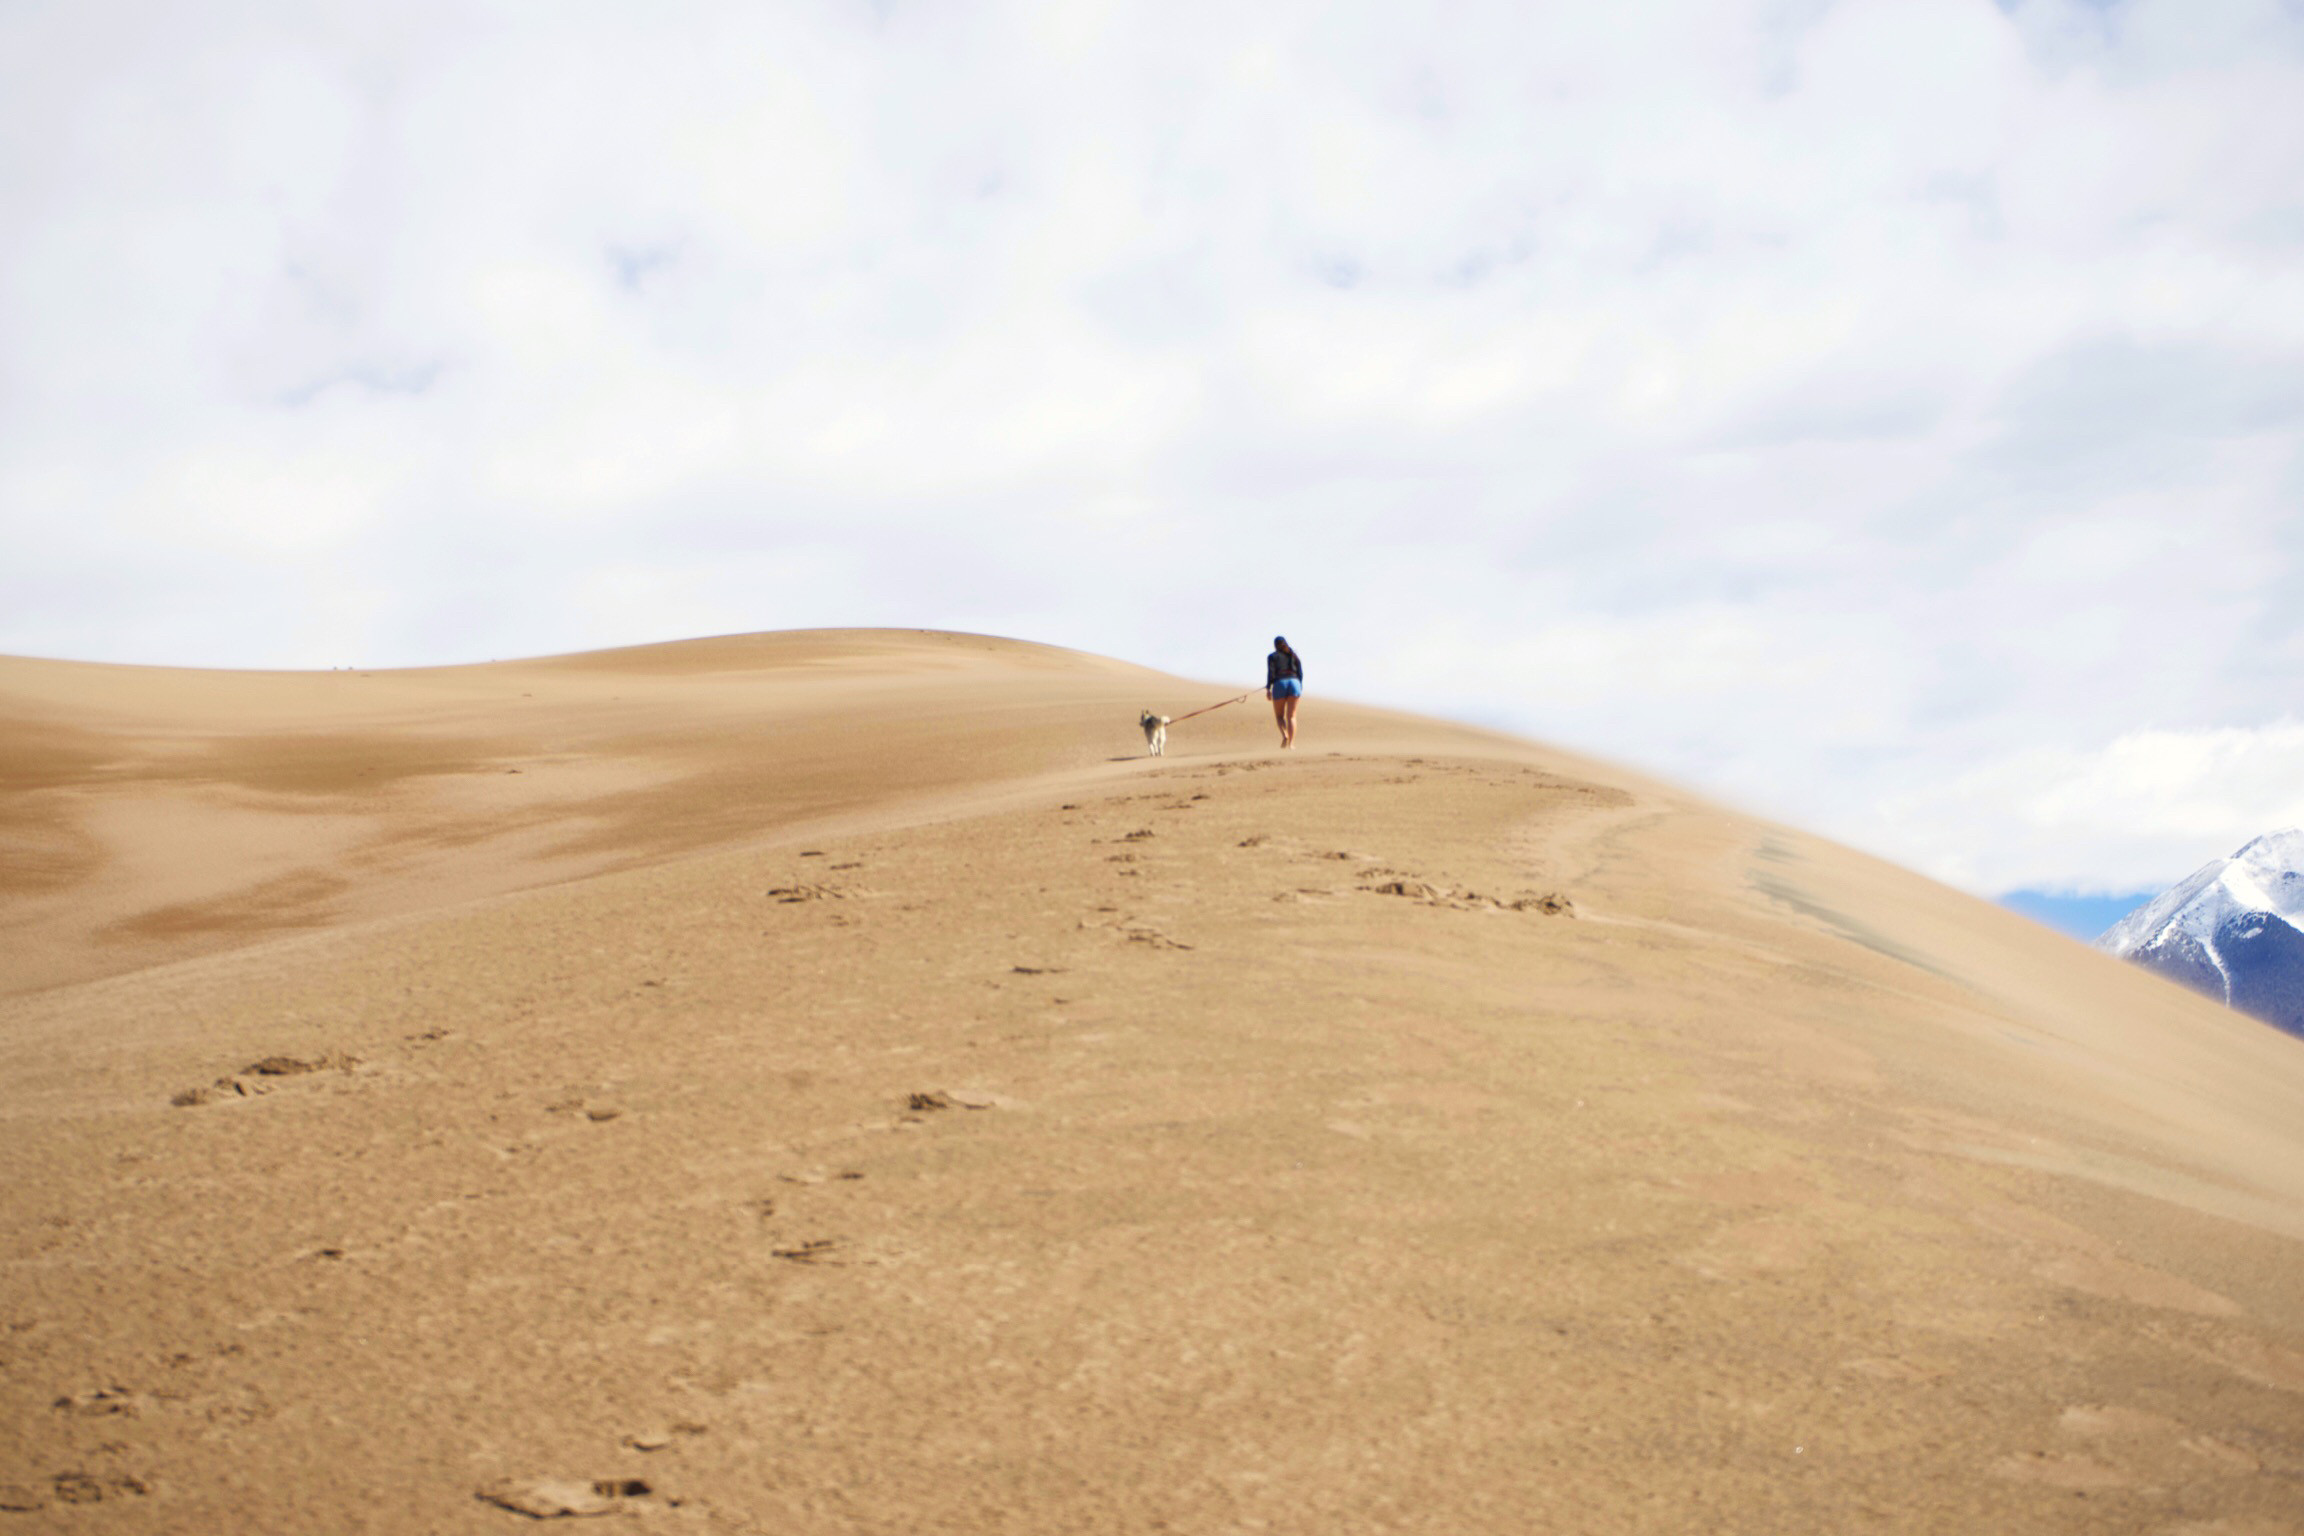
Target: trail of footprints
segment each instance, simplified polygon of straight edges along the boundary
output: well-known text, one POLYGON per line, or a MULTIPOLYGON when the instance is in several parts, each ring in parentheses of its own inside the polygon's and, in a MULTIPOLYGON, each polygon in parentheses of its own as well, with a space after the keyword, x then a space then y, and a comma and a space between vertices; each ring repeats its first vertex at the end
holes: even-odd
MULTIPOLYGON (((484 1484, 473 1492, 478 1501, 534 1519, 645 1513, 651 1509, 680 1507, 686 1500, 648 1479, 626 1476, 598 1478, 551 1475, 507 1479, 484 1484)), ((876 1262, 847 1237, 822 1234, 828 1218, 820 1210, 802 1222, 785 1206, 786 1195, 755 1196, 747 1205, 767 1233, 769 1256, 780 1262, 810 1268, 839 1268, 876 1262)), ((950 1087, 911 1091, 898 1111, 887 1120, 868 1122, 819 1139, 814 1145, 828 1145, 875 1133, 911 1130, 946 1112, 1020 1108, 1020 1101, 979 1087, 950 1087)), ((676 1449, 683 1440, 709 1432, 704 1424, 682 1419, 662 1428, 629 1434, 619 1443, 623 1450, 653 1453, 676 1449)), ((778 1174, 780 1184, 798 1189, 821 1189, 861 1182, 866 1175, 859 1169, 808 1166, 778 1174)))
MULTIPOLYGON (((253 1099, 277 1092, 300 1080, 321 1081, 324 1074, 343 1079, 375 1064, 338 1049, 307 1057, 278 1053, 267 1055, 234 1072, 176 1091, 169 1100, 173 1107, 188 1108, 253 1099)), ((795 878, 787 883, 769 887, 762 894, 775 905, 851 902, 878 894, 848 883, 795 878)), ((620 1109, 566 1101, 547 1105, 549 1113, 581 1113, 596 1123, 618 1117, 620 1109)), ((448 1039, 451 1031, 436 1026, 405 1037, 403 1044, 418 1048, 448 1039)), ((862 860, 845 860, 823 866, 827 873, 863 869, 862 860)), ((648 976, 636 982, 636 990, 663 989, 665 978, 648 976)), ((799 852, 802 859, 827 859, 825 851, 812 849, 799 852)), ((835 926, 847 926, 852 920, 836 911, 828 918, 835 926)))
MULTIPOLYGON (((1428 907, 1470 912, 1529 913, 1550 917, 1575 917, 1575 902, 1564 892, 1523 889, 1504 896, 1436 883, 1415 873, 1389 868, 1372 855, 1339 850, 1296 854, 1305 859, 1347 862, 1359 865, 1354 892, 1407 899, 1428 907)), ((1591 796, 1610 804, 1630 799, 1621 792, 1577 783, 1527 767, 1494 773, 1474 766, 1408 758, 1400 767, 1449 776, 1533 780, 1540 789, 1591 796)), ((1080 927, 1113 929, 1128 940, 1157 948, 1188 949, 1194 947, 1129 918, 1108 916, 1118 909, 1100 906, 1099 917, 1081 920, 1080 927)), ((1113 796, 1104 803, 1114 807, 1140 800, 1156 801, 1158 811, 1187 811, 1211 797, 1202 790, 1187 796, 1163 790, 1139 795, 1113 796)), ((1116 877, 1139 878, 1145 871, 1137 850, 1133 847, 1104 856, 1116 877)), ((1273 901, 1294 902, 1340 895, 1334 887, 1302 885, 1276 892, 1273 901)), ((1203 773, 1164 773, 1158 777, 1195 778, 1256 771, 1278 764, 1249 762, 1219 765, 1203 773)), ((1236 849, 1286 851, 1268 835, 1257 833, 1238 840, 1236 849)), ((1139 846, 1157 839, 1157 830, 1140 826, 1110 841, 1139 846)), ((1421 774, 1407 771, 1378 781, 1390 785, 1416 783, 1421 774)), ((1081 803, 1064 803, 1059 811, 1076 812, 1086 809, 1081 803)), ((1090 844, 1105 844, 1106 838, 1093 837, 1090 844)))
MULTIPOLYGON (((474 1488, 472 1496, 481 1503, 534 1519, 641 1513, 683 1505, 683 1498, 646 1477, 542 1475, 495 1480, 474 1488)), ((788 1194, 756 1196, 748 1206, 766 1232, 770 1258, 800 1267, 833 1268, 875 1264, 869 1248, 844 1235, 826 1235, 829 1214, 816 1201, 788 1194), (793 1199, 802 1210, 786 1208, 793 1199)), ((978 1086, 950 1086, 909 1091, 891 1115, 786 1148, 790 1152, 828 1146, 876 1134, 916 1130, 952 1114, 1021 1108, 1021 1100, 978 1086)), ((142 1479, 125 1473, 100 1474, 75 1469, 59 1472, 41 1484, 0 1484, 0 1512, 32 1512, 52 1506, 148 1495, 151 1490, 142 1479)), ((116 1384, 58 1397, 55 1411, 79 1417, 136 1417, 154 1403, 178 1401, 180 1394, 146 1394, 116 1384)), ((619 1449, 655 1454, 708 1431, 704 1424, 681 1420, 624 1436, 619 1449)), ((268 1057, 220 1083, 295 1077, 333 1068, 347 1071, 348 1057, 312 1062, 268 1057)), ((837 1187, 862 1182, 865 1173, 854 1168, 803 1166, 778 1174, 779 1182, 796 1190, 837 1187)), ((545 1113, 604 1123, 622 1112, 573 1094, 544 1106, 545 1113)), ((1017 966, 1024 974, 1047 974, 1058 968, 1017 966)), ((335 1250, 323 1250, 315 1257, 341 1257, 335 1250)), ((210 1101, 178 1095, 179 1103, 210 1101)))
MULTIPOLYGON (((654 1503, 673 1507, 683 1502, 637 1477, 577 1478, 546 1476, 497 1481, 475 1489, 474 1498, 504 1510, 537 1519, 641 1512, 654 1503)), ((1240 850, 1266 849, 1304 859, 1355 864, 1358 892, 1402 898, 1441 908, 1573 915, 1572 902, 1560 893, 1524 892, 1508 898, 1443 887, 1349 851, 1306 853, 1279 846, 1268 835, 1254 834, 1236 843, 1240 850)), ((362 1058, 334 1050, 310 1058, 277 1053, 172 1096, 171 1104, 186 1108, 262 1097, 296 1083, 350 1075, 363 1066, 362 1058)), ((749 1206, 769 1235, 769 1256, 798 1267, 831 1268, 874 1262, 850 1239, 823 1233, 821 1216, 801 1227, 777 1196, 760 1196, 749 1206)), ((30 1511, 56 1504, 145 1496, 149 1488, 134 1476, 66 1470, 41 1485, 0 1485, 0 1511, 30 1511)), ((911 1091, 892 1120, 856 1126, 826 1139, 828 1143, 876 1132, 914 1130, 951 1113, 1018 1108, 1018 1101, 981 1088, 951 1087, 911 1091)), ((1191 951, 1192 945, 1106 905, 1078 926, 1108 929, 1124 942, 1162 951, 1191 951)), ((847 902, 870 893, 829 879, 793 879, 763 892, 777 905, 847 902)), ((138 1412, 138 1395, 109 1386, 58 1400, 58 1411, 87 1414, 138 1412)), ((1160 836, 1153 827, 1136 827, 1111 839, 1125 847, 1106 857, 1115 875, 1134 878, 1144 871, 1138 850, 1160 836)), ((656 1453, 706 1429, 684 1421, 624 1437, 624 1449, 656 1453)), ((545 1106, 546 1112, 601 1124, 619 1118, 621 1109, 573 1093, 545 1106)), ((852 1184, 865 1178, 859 1170, 806 1168, 778 1175, 782 1183, 804 1189, 852 1184)), ((1190 812, 1211 796, 1164 791, 1112 800, 1153 799, 1161 812, 1190 812)), ((1277 900, 1338 894, 1330 889, 1304 887, 1282 892, 1277 900)), ((447 1030, 433 1029, 406 1038, 418 1047, 446 1038, 447 1030)), ((1214 768, 1218 777, 1277 765, 1246 763, 1214 768)), ((821 865, 827 875, 862 868, 861 860, 821 865)), ((1016 975, 1043 975, 1061 967, 1016 965, 1016 975)), ((802 850, 799 858, 828 858, 822 850, 802 850)), ((661 978, 642 980, 640 987, 661 987, 661 978)), ((1079 812, 1087 807, 1067 802, 1062 811, 1079 812)))
MULTIPOLYGON (((1410 873, 1387 867, 1373 856, 1341 850, 1303 856, 1311 859, 1353 862, 1365 866, 1354 872, 1358 877, 1357 892, 1409 899, 1423 905, 1461 911, 1533 913, 1545 916, 1575 916, 1574 901, 1563 892, 1523 889, 1508 896, 1487 894, 1473 889, 1439 885, 1410 873)), ((1132 940, 1183 950, 1193 947, 1124 920, 1117 922, 1082 921, 1080 927, 1113 927, 1132 940)), ((1274 901, 1291 901, 1339 894, 1333 887, 1298 886, 1276 893, 1274 901)), ((1133 851, 1107 855, 1106 862, 1123 866, 1113 872, 1124 877, 1139 876, 1138 857, 1133 851)), ((1234 845, 1243 851, 1271 847, 1273 841, 1265 834, 1252 834, 1234 845)), ((1143 842, 1157 835, 1147 829, 1126 834, 1122 841, 1143 842)), ((1100 913, 1117 910, 1099 907, 1100 913)))

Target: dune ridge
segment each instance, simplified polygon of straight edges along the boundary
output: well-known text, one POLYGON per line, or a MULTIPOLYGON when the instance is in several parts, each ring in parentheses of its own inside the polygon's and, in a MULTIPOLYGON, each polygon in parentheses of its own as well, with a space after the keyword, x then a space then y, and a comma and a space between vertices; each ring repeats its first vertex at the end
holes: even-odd
POLYGON ((1238 691, 1018 641, 880 630, 755 636, 404 674, 222 674, 0 660, 0 1232, 0 1522, 19 1529, 501 1531, 564 1515, 704 1531, 1743 1530, 2294 1532, 2304 1502, 2304 1044, 1910 873, 1578 756, 1449 724, 1309 700, 1300 752, 1280 755, 1259 705, 1203 716, 1147 761, 1132 722, 1238 691))

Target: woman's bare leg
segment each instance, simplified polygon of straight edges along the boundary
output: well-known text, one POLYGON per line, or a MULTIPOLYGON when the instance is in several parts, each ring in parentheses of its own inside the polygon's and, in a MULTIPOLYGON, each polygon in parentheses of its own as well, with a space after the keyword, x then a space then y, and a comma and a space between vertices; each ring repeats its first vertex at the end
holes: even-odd
POLYGON ((1279 729, 1283 748, 1288 745, 1290 733, 1288 715, 1290 701, 1280 697, 1269 695, 1274 711, 1275 722, 1279 729))
POLYGON ((1296 717, 1299 697, 1292 697, 1282 701, 1281 725, 1283 738, 1283 746, 1292 748, 1296 733, 1296 717))

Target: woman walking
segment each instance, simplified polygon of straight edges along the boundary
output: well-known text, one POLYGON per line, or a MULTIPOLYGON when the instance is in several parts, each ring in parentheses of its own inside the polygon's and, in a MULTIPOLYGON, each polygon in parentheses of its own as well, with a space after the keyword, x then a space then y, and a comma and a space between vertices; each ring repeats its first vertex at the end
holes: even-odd
POLYGON ((1284 637, 1275 636, 1274 650, 1267 658, 1267 683, 1264 691, 1273 704, 1283 749, 1292 748, 1295 739, 1297 707, 1302 694, 1303 667, 1300 658, 1284 637))

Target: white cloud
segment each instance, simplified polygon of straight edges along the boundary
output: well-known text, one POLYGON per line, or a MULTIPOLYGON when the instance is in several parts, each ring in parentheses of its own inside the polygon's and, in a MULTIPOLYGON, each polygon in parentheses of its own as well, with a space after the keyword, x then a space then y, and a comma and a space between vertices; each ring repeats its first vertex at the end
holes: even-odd
POLYGON ((199 9, 124 3, 0 10, 0 648, 116 658, 311 665, 438 661, 808 622, 949 625, 1029 634, 1220 677, 1249 675, 1275 627, 1306 647, 1320 688, 1472 715, 1638 761, 1972 884, 2133 884, 2182 872, 2268 804, 2241 767, 2122 799, 2116 827, 2057 805, 2133 739, 2278 738, 2304 661, 2304 19, 2277 0, 1762 0, 1615 7, 797 4, 313 7, 239 1, 199 9))
POLYGON ((2131 732, 2093 751, 2030 749, 1971 769, 1944 783, 1893 798, 1882 810, 1952 875, 1991 890, 2050 883, 2106 894, 2153 888, 2209 858, 2229 854, 2257 834, 2304 823, 2304 725, 2291 717, 2260 728, 2131 732), (2054 879, 2074 845, 2089 849, 2092 866, 2088 880, 2054 879), (1999 834, 1989 843, 1971 835, 1981 827, 1999 834))

